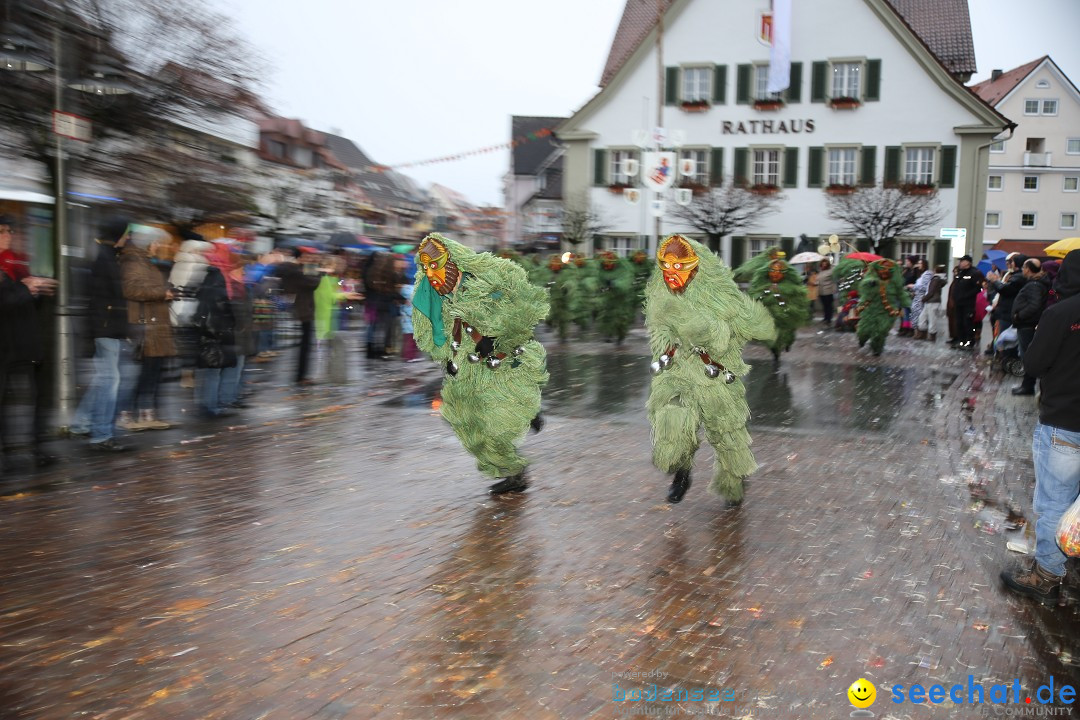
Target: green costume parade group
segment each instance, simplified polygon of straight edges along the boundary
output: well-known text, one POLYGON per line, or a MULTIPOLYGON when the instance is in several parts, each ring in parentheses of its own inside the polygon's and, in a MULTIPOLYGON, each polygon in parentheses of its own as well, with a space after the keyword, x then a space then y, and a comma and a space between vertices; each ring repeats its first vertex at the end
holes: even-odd
MULTIPOLYGON (((492 493, 524 491, 526 464, 516 446, 530 428, 541 430, 541 391, 548 379, 545 350, 534 337, 534 327, 545 319, 564 341, 571 325, 595 323, 606 339, 622 342, 634 320, 643 294, 645 319, 653 360, 651 389, 646 407, 652 428, 653 462, 662 472, 675 474, 667 499, 677 504, 691 486, 691 469, 702 431, 716 454, 711 489, 733 505, 743 501, 743 480, 756 469, 746 425, 749 413, 741 378, 750 369, 741 357, 744 346, 754 340, 768 345, 776 356, 791 347, 797 327, 809 320, 805 287, 777 247, 769 250, 732 272, 706 246, 677 234, 664 238, 646 272, 640 254, 629 261, 606 252, 591 260, 575 255, 566 262, 555 254, 542 264, 478 253, 439 234, 430 234, 419 245, 413 317, 415 341, 445 369, 441 411, 482 472, 499 480, 489 488, 492 493), (749 283, 748 293, 740 292, 736 278, 749 283)), ((872 262, 860 281, 859 339, 879 355, 893 322, 908 301, 899 270, 891 260, 872 262)))

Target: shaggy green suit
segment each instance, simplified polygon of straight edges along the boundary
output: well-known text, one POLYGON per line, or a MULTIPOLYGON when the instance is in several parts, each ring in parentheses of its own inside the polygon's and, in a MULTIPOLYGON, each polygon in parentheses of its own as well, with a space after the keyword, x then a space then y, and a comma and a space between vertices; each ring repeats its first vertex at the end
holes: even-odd
POLYGON ((464 446, 476 459, 479 470, 495 478, 513 476, 525 470, 527 462, 515 448, 541 410, 541 390, 548 380, 545 349, 533 338, 533 327, 548 315, 547 290, 529 284, 525 271, 514 263, 483 252, 478 254, 456 242, 437 236, 450 250, 450 261, 457 265, 462 275, 457 289, 447 296, 438 296, 431 287, 421 267, 417 272, 414 299, 414 339, 418 345, 443 367, 452 357, 459 368, 456 376, 445 375, 442 392, 442 413, 464 446), (469 334, 462 332, 461 344, 456 353, 451 349, 452 333, 455 318, 473 327, 484 336, 494 338, 495 351, 507 354, 499 367, 491 369, 483 362, 471 363, 466 359, 476 346, 469 334), (523 354, 515 356, 514 349, 523 348, 523 354))
POLYGON ((599 293, 597 297, 597 328, 606 340, 613 338, 621 344, 634 320, 638 305, 634 289, 634 271, 629 260, 619 257, 611 270, 604 269, 602 259, 594 258, 590 261, 595 264, 595 270, 599 286, 599 293))
POLYGON ((697 272, 682 294, 674 294, 667 287, 660 272, 654 273, 647 285, 645 315, 653 358, 678 345, 671 367, 653 377, 647 409, 653 432, 653 458, 655 466, 667 473, 690 468, 700 443, 698 431, 703 424, 707 441, 714 447, 716 457, 710 490, 735 503, 743 498, 743 479, 756 469, 746 425, 749 412, 741 379, 727 385, 722 377, 708 378, 703 361, 690 348, 703 347, 709 356, 739 377, 750 370, 741 358, 742 347, 751 340, 770 342, 777 335, 768 310, 739 291, 728 268, 703 244, 687 239, 700 258, 697 272))
MULTIPOLYGON (((858 285, 859 295, 859 319, 857 327, 857 336, 861 347, 869 340, 873 352, 878 355, 883 351, 888 334, 898 317, 889 313, 882 301, 880 290, 882 282, 877 274, 881 261, 872 262, 868 270, 858 285)), ((902 271, 898 265, 893 264, 889 280, 885 283, 887 300, 895 310, 910 306, 911 299, 904 285, 902 271)))
POLYGON ((777 332, 777 339, 767 344, 777 358, 781 352, 788 350, 794 341, 797 329, 808 322, 810 315, 807 290, 799 273, 785 261, 781 260, 784 266, 784 276, 774 289, 773 284, 769 277, 769 264, 763 265, 754 270, 748 289, 749 296, 763 304, 772 316, 777 332))

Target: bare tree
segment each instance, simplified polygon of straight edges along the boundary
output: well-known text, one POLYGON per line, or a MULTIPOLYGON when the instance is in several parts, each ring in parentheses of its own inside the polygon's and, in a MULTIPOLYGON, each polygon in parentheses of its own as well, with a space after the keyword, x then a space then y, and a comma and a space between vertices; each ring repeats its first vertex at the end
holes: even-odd
POLYGON ((590 251, 596 237, 608 230, 610 226, 596 211, 592 210, 585 195, 581 195, 576 197, 563 208, 562 231, 563 240, 573 246, 573 250, 576 254, 584 242, 590 251))
POLYGON ((720 242, 723 237, 741 230, 753 228, 766 216, 778 212, 783 196, 776 194, 765 194, 757 193, 729 182, 720 187, 710 188, 701 193, 695 192, 692 202, 687 206, 676 205, 672 211, 673 216, 706 235, 710 249, 717 253, 720 248, 720 242))
POLYGON ((937 190, 933 189, 923 193, 913 193, 910 188, 878 185, 859 188, 849 195, 827 195, 827 216, 844 224, 843 233, 869 239, 876 253, 882 242, 901 236, 916 234, 940 222, 946 213, 940 206, 937 190))

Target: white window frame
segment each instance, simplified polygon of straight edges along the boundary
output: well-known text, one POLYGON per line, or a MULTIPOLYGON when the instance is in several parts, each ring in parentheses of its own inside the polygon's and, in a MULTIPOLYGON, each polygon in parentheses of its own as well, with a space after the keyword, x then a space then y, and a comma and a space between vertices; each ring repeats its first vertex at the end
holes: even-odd
POLYGON ((1026 116, 1038 116, 1041 108, 1041 101, 1038 99, 1025 99, 1023 114, 1026 116), (1033 103, 1035 108, 1029 108, 1033 103))
POLYGON ((1030 230, 1037 229, 1038 215, 1037 211, 1021 211, 1020 228, 1023 230, 1030 230), (1024 215, 1032 215, 1032 225, 1024 225, 1024 215))
POLYGON ((990 146, 990 153, 1005 153, 1005 140, 998 140, 993 142, 990 146))
POLYGON ((779 245, 779 237, 775 236, 748 236, 746 241, 747 243, 747 257, 751 258, 761 254, 771 245, 779 245))
POLYGON ((1057 116, 1060 105, 1058 99, 1043 99, 1041 103, 1040 114, 1044 116, 1057 116), (1053 102, 1053 107, 1052 111, 1047 111, 1047 105, 1053 102))
POLYGON ((609 157, 607 170, 608 178, 608 185, 621 185, 636 186, 637 182, 637 178, 641 176, 640 163, 641 158, 639 149, 623 148, 609 148, 609 157), (625 175, 622 171, 623 162, 628 159, 635 159, 639 161, 639 170, 636 176, 625 175))
POLYGON ((1035 87, 1038 89, 1049 89, 1051 86, 1048 80, 1044 79, 1038 81, 1035 87))
POLYGON ((1038 192, 1040 187, 1040 175, 1024 175, 1022 183, 1022 190, 1025 192, 1038 192), (1029 179, 1034 179, 1035 183, 1033 188, 1027 187, 1029 179))
POLYGON ((826 146, 826 185, 855 185, 858 181, 858 170, 860 146, 826 146))
POLYGON ((930 242, 926 240, 901 240, 898 244, 900 249, 900 253, 897 259, 906 258, 912 255, 925 260, 929 263, 929 258, 930 242))
POLYGON ((767 62, 763 64, 754 64, 753 85, 753 101, 779 101, 783 99, 783 92, 771 93, 767 92, 768 74, 769 66, 767 62))
POLYGON ((862 101, 863 94, 862 80, 864 63, 860 60, 831 60, 829 67, 830 72, 829 93, 829 98, 849 97, 862 101))
POLYGON ((1070 137, 1066 139, 1066 154, 1071 155, 1080 155, 1080 137, 1070 137))
POLYGON ((620 257, 628 257, 637 250, 640 243, 639 237, 635 235, 625 236, 608 236, 605 244, 607 249, 615 253, 620 257))
POLYGON ((1076 192, 1080 191, 1080 176, 1064 176, 1063 179, 1062 192, 1076 192), (1070 189, 1068 186, 1070 179, 1074 187, 1070 189))
MULTIPOLYGON (((696 165, 695 170, 695 174, 689 181, 695 184, 709 185, 710 181, 709 174, 709 158, 711 149, 702 147, 685 147, 679 150, 678 156, 680 163, 685 159, 691 158, 695 160, 696 165)), ((682 181, 681 173, 678 181, 682 181)))
POLYGON ((784 155, 783 148, 777 147, 751 147, 750 165, 751 185, 774 185, 780 188, 783 175, 782 164, 784 155), (775 153, 775 158, 767 155, 775 153))
POLYGON ((1001 228, 1001 215, 1000 211, 989 210, 985 212, 984 223, 984 227, 989 228, 1001 228), (996 222, 991 223, 990 217, 993 216, 996 218, 996 222))
POLYGON ((1060 213, 1059 228, 1063 230, 1075 230, 1077 226, 1077 211, 1069 211, 1060 213), (1071 217, 1071 222, 1067 223, 1066 220, 1067 217, 1071 217))
POLYGON ((1003 191, 1004 187, 1003 175, 989 175, 988 177, 987 190, 993 192, 999 192, 1003 191), (992 181, 996 178, 999 184, 995 187, 992 181))
POLYGON ((912 145, 903 147, 904 152, 902 182, 909 184, 932 184, 936 182, 938 147, 930 145, 912 145), (914 158, 911 153, 918 153, 914 158))
POLYGON ((693 102, 700 101, 711 102, 713 80, 712 75, 714 68, 710 66, 701 66, 694 65, 681 67, 681 74, 680 89, 681 95, 679 99, 683 102, 693 102), (696 83, 696 87, 690 86, 696 83), (691 78, 695 79, 691 83, 691 78))

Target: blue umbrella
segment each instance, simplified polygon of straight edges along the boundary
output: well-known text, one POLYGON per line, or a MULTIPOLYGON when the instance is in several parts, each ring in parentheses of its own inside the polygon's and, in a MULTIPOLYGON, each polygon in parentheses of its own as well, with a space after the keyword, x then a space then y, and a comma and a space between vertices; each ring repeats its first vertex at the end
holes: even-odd
POLYGON ((981 260, 977 265, 978 270, 980 270, 984 275, 990 272, 993 266, 989 260, 981 260))

